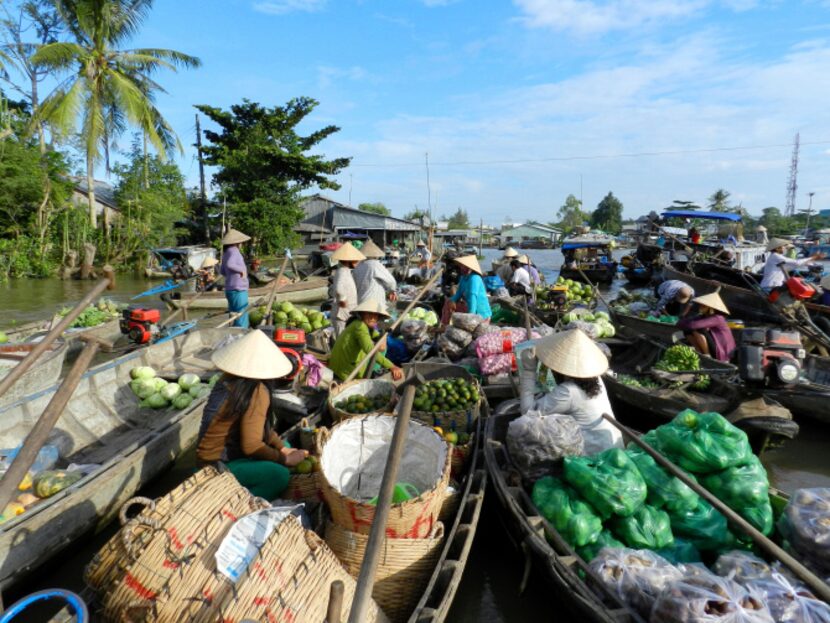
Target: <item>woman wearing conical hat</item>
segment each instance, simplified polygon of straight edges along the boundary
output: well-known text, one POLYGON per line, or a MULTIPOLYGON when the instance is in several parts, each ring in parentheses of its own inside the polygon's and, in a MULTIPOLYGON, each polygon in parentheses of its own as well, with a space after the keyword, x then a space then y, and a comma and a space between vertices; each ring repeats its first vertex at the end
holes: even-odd
POLYGON ((365 259, 364 255, 349 242, 346 242, 335 251, 331 257, 332 262, 337 262, 338 266, 333 275, 329 292, 331 303, 331 321, 334 331, 335 339, 344 330, 351 313, 358 303, 358 293, 352 271, 359 263, 365 259))
POLYGON ((784 255, 786 249, 795 247, 790 241, 779 238, 772 238, 767 246, 768 256, 765 262, 762 280, 760 285, 768 291, 784 286, 786 279, 785 269, 792 270, 804 266, 810 262, 820 260, 826 257, 820 252, 806 258, 796 259, 784 255))
POLYGON ((206 257, 197 271, 197 278, 196 285, 198 291, 209 291, 218 289, 216 282, 216 267, 219 263, 214 257, 206 257))
POLYGON ((593 341, 579 328, 546 336, 537 342, 535 348, 536 357, 552 371, 557 384, 554 389, 536 400, 535 409, 545 414, 564 414, 573 417, 580 426, 585 443, 585 454, 592 454, 613 447, 623 448, 622 436, 617 428, 602 418, 602 414, 614 415, 601 376, 608 370, 608 361, 605 355, 593 341))
MULTIPOLYGON (((224 287, 226 298, 228 302, 228 311, 233 314, 244 310, 248 304, 248 292, 249 286, 247 266, 239 248, 240 244, 249 241, 250 237, 234 229, 230 229, 225 235, 222 240, 223 251, 220 272, 224 277, 224 287)), ((240 327, 249 327, 249 321, 247 311, 234 321, 233 326, 240 327)))
POLYGON ((464 304, 467 313, 477 314, 486 320, 490 319, 492 313, 483 280, 481 268, 475 255, 469 255, 455 258, 453 262, 458 266, 459 273, 461 274, 455 294, 451 296, 449 306, 450 312, 456 311, 460 303, 464 304))
POLYGON ((391 301, 396 300, 397 281, 380 260, 385 256, 385 252, 370 239, 363 246, 361 251, 366 258, 354 269, 353 274, 357 289, 359 303, 371 299, 385 304, 387 298, 391 301))
POLYGON ((726 362, 730 360, 736 347, 734 338, 726 320, 729 311, 722 299, 717 291, 712 293, 693 298, 692 302, 697 305, 697 314, 688 315, 680 319, 677 325, 679 329, 683 330, 686 337, 686 341, 700 353, 717 359, 726 362))
MULTIPOLYGON (((337 377, 341 380, 345 380, 365 356, 374 346, 373 335, 377 333, 379 323, 381 319, 390 317, 384 304, 373 299, 367 299, 352 310, 352 317, 335 342, 329 360, 329 366, 337 377)), ((403 372, 380 352, 375 360, 377 364, 390 371, 394 380, 399 380, 403 378, 403 372)))
POLYGON ((255 495, 270 500, 276 499, 288 485, 290 475, 289 468, 298 465, 307 455, 307 451, 288 448, 270 427, 268 415, 270 408, 270 384, 292 372, 292 364, 279 348, 261 331, 255 330, 215 352, 212 357, 213 364, 224 373, 212 390, 204 410, 198 438, 197 457, 201 465, 224 463, 238 481, 255 495))

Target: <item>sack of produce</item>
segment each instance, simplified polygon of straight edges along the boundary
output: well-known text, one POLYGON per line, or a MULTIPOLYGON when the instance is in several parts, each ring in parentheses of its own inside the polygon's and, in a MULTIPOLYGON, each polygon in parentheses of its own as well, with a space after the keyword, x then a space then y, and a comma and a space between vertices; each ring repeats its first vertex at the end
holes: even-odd
POLYGON ((582 547, 596 541, 602 531, 602 522, 589 505, 579 498, 578 494, 555 477, 547 476, 535 482, 532 493, 532 499, 542 516, 548 520, 567 543, 573 547, 582 547))
POLYGON ((650 621, 654 623, 774 623, 771 613, 764 603, 763 598, 753 590, 742 586, 731 580, 707 573, 692 577, 687 576, 667 586, 657 598, 652 611, 650 621))
POLYGON ((644 549, 657 550, 665 547, 669 547, 673 544, 674 538, 670 524, 670 518, 666 512, 645 504, 628 517, 616 517, 611 522, 613 533, 629 547, 636 549, 644 549))
POLYGON ((426 336, 428 331, 428 328, 424 320, 408 318, 402 322, 400 326, 400 334, 406 339, 418 338, 426 336))
MULTIPOLYGON (((476 351, 480 359, 493 355, 499 354, 512 353, 514 345, 528 340, 527 331, 522 328, 517 328, 503 327, 498 332, 490 333, 483 335, 476 340, 476 351)), ((540 337, 537 332, 531 330, 531 339, 536 339, 540 337)))
POLYGON ((772 616, 776 622, 795 623, 830 623, 830 605, 818 599, 802 584, 791 582, 781 574, 773 572, 769 577, 758 579, 746 584, 764 598, 772 616))
POLYGON ((707 502, 700 498, 695 508, 687 511, 669 513, 672 529, 674 534, 685 538, 700 550, 720 550, 731 545, 735 539, 728 530, 726 518, 707 502))
POLYGON ((601 582, 624 602, 647 619, 656 599, 668 586, 682 578, 681 571, 655 553, 645 550, 605 548, 589 563, 590 569, 598 576, 601 582))
POLYGON ((587 562, 591 562, 599 553, 604 547, 615 548, 625 548, 624 544, 614 537, 613 533, 604 528, 595 542, 577 549, 577 553, 587 562))
POLYGON ((483 318, 477 314, 458 312, 454 312, 451 317, 451 322, 452 326, 460 329, 469 333, 473 333, 483 322, 483 318))
POLYGON ((564 479, 585 498, 589 501, 604 519, 614 515, 625 517, 631 515, 644 503, 647 493, 646 485, 635 464, 623 450, 618 448, 613 448, 588 457, 564 457, 564 479))
POLYGON ((501 331, 501 327, 495 326, 489 323, 481 322, 473 332, 473 336, 476 340, 482 336, 492 333, 497 333, 501 331))
POLYGON ((778 522, 778 527, 781 533, 789 542, 792 548, 823 575, 830 575, 830 518, 830 488, 806 488, 797 490, 792 496, 778 522))
POLYGON ((730 578, 739 583, 744 584, 770 578, 773 572, 769 564, 765 561, 749 552, 740 550, 733 550, 721 554, 714 564, 713 569, 717 575, 730 578))
POLYGON ((530 411, 524 415, 510 422, 506 440, 511 459, 525 479, 534 481, 550 473, 552 468, 566 456, 583 455, 584 443, 580 427, 574 419, 567 415, 543 415, 537 411, 530 411))
POLYGON ((452 326, 448 326, 445 331, 444 334, 447 338, 461 347, 464 348, 471 342, 473 338, 471 333, 463 329, 452 326))
POLYGON ((685 470, 698 474, 706 474, 749 463, 753 456, 746 433, 730 423, 720 414, 712 412, 698 413, 690 409, 686 409, 678 414, 670 423, 662 425, 656 429, 661 452, 685 470))
POLYGON ((444 333, 438 337, 436 342, 438 349, 446 354, 451 361, 455 361, 462 357, 464 353, 465 347, 458 344, 449 338, 444 333))
POLYGON ((479 359, 479 367, 483 375, 492 376, 503 374, 508 374, 517 368, 516 358, 514 353, 506 353, 504 354, 491 355, 479 359))
POLYGON ((721 471, 705 475, 700 477, 700 483, 707 489, 731 508, 751 507, 769 503, 769 483, 767 473, 760 460, 754 454, 745 464, 731 467, 721 471))
POLYGON ((602 331, 600 325, 584 320, 573 320, 564 326, 562 330, 580 329, 593 340, 595 340, 602 337, 602 331))
POLYGON ((699 550, 689 541, 681 537, 676 536, 672 545, 661 549, 655 552, 673 564, 690 563, 701 563, 701 558, 699 550))
POLYGON ((757 529, 765 535, 771 535, 774 525, 774 520, 772 508, 770 502, 767 501, 756 506, 739 508, 735 508, 734 510, 757 529))
MULTIPOLYGON (((656 508, 665 508, 670 511, 680 512, 694 509, 698 502, 699 496, 683 482, 656 463, 654 458, 632 442, 626 451, 638 469, 647 486, 647 502, 656 508)), ((646 442, 653 447, 656 436, 653 430, 644 436, 646 442)))

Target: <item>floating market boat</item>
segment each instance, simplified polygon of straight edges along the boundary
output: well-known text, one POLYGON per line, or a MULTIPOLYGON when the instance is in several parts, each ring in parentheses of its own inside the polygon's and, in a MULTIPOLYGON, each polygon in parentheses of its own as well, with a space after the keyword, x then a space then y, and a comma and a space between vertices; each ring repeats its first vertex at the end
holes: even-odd
MULTIPOLYGON (((205 399, 196 399, 184 410, 142 408, 130 388, 130 371, 137 366, 151 366, 163 377, 173 379, 188 371, 206 378, 216 370, 209 358, 215 347, 230 336, 245 334, 243 329, 224 328, 195 331, 166 342, 147 347, 91 369, 84 375, 61 415, 48 442, 61 450, 59 467, 72 464, 99 466, 75 484, 37 503, 0 526, 0 588, 5 588, 49 559, 90 530, 99 530, 115 517, 123 503, 170 464, 195 442, 205 399)), ((13 448, 20 445, 59 387, 53 386, 0 409, 0 448, 13 448)))
MULTIPOLYGON (((122 336, 118 319, 114 319, 93 327, 81 327, 71 328, 65 331, 62 336, 67 345, 66 361, 71 362, 79 354, 83 347, 82 336, 95 337, 108 342, 114 342, 122 336)), ((48 333, 54 321, 48 320, 46 321, 38 321, 22 325, 6 332, 9 339, 14 342, 35 342, 48 333)))
POLYGON ((807 354, 802 372, 803 381, 795 385, 777 388, 768 388, 764 390, 764 395, 780 403, 797 415, 802 415, 824 423, 830 423, 830 359, 807 354))
POLYGON ((646 337, 662 343, 671 344, 677 342, 682 335, 682 331, 674 324, 655 321, 630 314, 626 314, 615 310, 612 305, 609 309, 609 314, 613 323, 622 335, 631 338, 646 337))
POLYGON ((574 238, 564 241, 561 248, 564 259, 564 263, 560 270, 559 274, 562 278, 592 284, 602 283, 611 284, 616 274, 618 264, 612 258, 613 239, 606 237, 601 238, 574 238))
MULTIPOLYGON (((328 280, 321 277, 311 277, 307 280, 284 285, 275 293, 274 302, 309 303, 323 301, 328 297, 328 280)), ((176 308, 189 304, 189 309, 227 309, 227 302, 224 291, 210 291, 202 294, 196 299, 197 293, 184 293, 178 298, 171 298, 170 303, 176 308)), ((250 289, 248 293, 249 307, 253 307, 265 303, 272 289, 268 286, 250 289)))
MULTIPOLYGON (((10 404, 24 397, 42 390, 56 383, 60 377, 68 348, 66 341, 59 338, 50 347, 0 398, 0 405, 10 404)), ((24 358, 29 354, 36 344, 15 342, 0 345, 0 378, 4 377, 24 358)))
POLYGON ((144 270, 146 278, 161 279, 169 279, 174 277, 186 277, 200 269, 205 259, 210 258, 217 259, 217 251, 213 247, 197 245, 188 245, 187 246, 160 248, 152 249, 151 262, 144 270))

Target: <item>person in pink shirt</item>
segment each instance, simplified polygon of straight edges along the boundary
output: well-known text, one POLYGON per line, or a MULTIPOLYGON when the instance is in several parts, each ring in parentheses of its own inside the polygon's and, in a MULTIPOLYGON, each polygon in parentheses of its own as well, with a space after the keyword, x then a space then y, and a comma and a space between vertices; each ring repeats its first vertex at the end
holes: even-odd
POLYGON ((688 343, 700 353, 714 358, 720 361, 728 362, 731 358, 736 347, 734 338, 726 320, 729 311, 716 291, 709 294, 693 298, 692 302, 697 304, 699 313, 695 316, 686 316, 680 319, 677 325, 679 329, 683 330, 688 343))
MULTIPOLYGON (((248 304, 248 292, 249 286, 247 266, 238 245, 250 240, 250 237, 234 229, 230 229, 222 239, 223 251, 220 272, 224 279, 224 289, 228 305, 228 310, 231 314, 240 312, 247 309, 248 304)), ((248 328, 249 322, 247 311, 234 321, 233 326, 248 328)))

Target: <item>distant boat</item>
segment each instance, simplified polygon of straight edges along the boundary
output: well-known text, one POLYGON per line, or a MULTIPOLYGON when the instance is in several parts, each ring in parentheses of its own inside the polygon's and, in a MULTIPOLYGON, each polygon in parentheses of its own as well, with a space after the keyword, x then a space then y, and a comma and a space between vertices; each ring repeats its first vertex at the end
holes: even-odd
MULTIPOLYGON (((328 280, 321 277, 311 277, 304 281, 283 285, 276 293, 274 297, 275 302, 309 303, 323 301, 328 297, 328 280)), ((189 309, 225 309, 227 305, 225 293, 221 291, 210 291, 201 294, 197 299, 197 293, 183 293, 180 298, 170 300, 171 305, 178 308, 190 302, 189 309)), ((249 307, 252 308, 265 303, 267 298, 271 291, 271 285, 248 290, 249 307)))
POLYGON ((145 277, 150 278, 166 279, 174 277, 188 277, 194 272, 200 269, 205 259, 209 258, 218 259, 216 249, 212 247, 196 245, 188 245, 188 246, 170 247, 152 249, 151 262, 145 270, 145 277))
POLYGON ((612 259, 612 253, 615 243, 612 237, 604 235, 590 235, 590 234, 564 240, 561 248, 565 261, 560 271, 560 276, 565 279, 570 279, 581 282, 589 282, 593 284, 602 283, 608 284, 612 283, 617 271, 617 262, 612 259))

